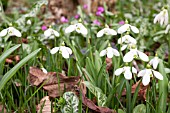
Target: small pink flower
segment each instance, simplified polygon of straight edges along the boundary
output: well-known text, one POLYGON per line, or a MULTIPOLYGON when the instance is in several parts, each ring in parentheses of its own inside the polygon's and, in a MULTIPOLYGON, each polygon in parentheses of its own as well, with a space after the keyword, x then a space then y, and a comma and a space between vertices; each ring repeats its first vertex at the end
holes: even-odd
POLYGON ((103 13, 104 12, 104 8, 101 6, 99 7, 98 7, 97 11, 103 13))
POLYGON ((77 13, 74 17, 75 19, 79 19, 80 17, 79 13, 78 15, 77 13))
POLYGON ((67 23, 68 21, 68 19, 63 16, 60 18, 60 21, 63 23, 67 23))
POLYGON ((125 23, 125 21, 121 20, 123 21, 119 21, 120 26, 121 25, 124 25, 125 23))
POLYGON ((44 25, 40 28, 44 31, 47 30, 47 26, 44 25))
POLYGON ((94 24, 100 26, 100 22, 98 20, 94 20, 93 23, 94 24))
POLYGON ((102 13, 99 11, 97 11, 96 14, 97 16, 101 16, 102 13))
POLYGON ((87 3, 86 5, 85 3, 83 6, 84 9, 87 9, 88 7, 87 3))

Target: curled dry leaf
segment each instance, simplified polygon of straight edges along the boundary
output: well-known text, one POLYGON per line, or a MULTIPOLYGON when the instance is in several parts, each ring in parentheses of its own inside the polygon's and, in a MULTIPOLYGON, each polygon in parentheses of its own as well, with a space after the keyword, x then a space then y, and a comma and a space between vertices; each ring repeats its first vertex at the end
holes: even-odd
POLYGON ((80 76, 74 76, 68 77, 60 73, 53 72, 43 73, 44 72, 40 69, 35 67, 30 67, 28 79, 31 85, 38 86, 42 84, 43 82, 43 88, 48 91, 48 94, 49 96, 54 98, 59 96, 65 92, 63 91, 71 91, 74 87, 74 86, 78 84, 80 80, 80 76))
POLYGON ((83 104, 92 110, 99 113, 115 113, 117 112, 113 110, 106 107, 101 107, 94 104, 92 100, 88 99, 85 95, 86 94, 82 94, 83 97, 82 98, 83 104))
POLYGON ((37 113, 52 113, 51 110, 51 102, 49 98, 49 96, 45 96, 45 97, 41 99, 40 104, 38 104, 37 109, 37 113))
MULTIPOLYGON (((139 97, 142 99, 146 100, 146 95, 147 87, 149 86, 143 86, 142 82, 141 84, 140 81, 137 82, 137 83, 132 86, 131 93, 134 94, 139 83, 140 83, 139 89, 138 96, 139 97)), ((124 89, 122 93, 122 96, 125 96, 126 94, 126 89, 124 89)))

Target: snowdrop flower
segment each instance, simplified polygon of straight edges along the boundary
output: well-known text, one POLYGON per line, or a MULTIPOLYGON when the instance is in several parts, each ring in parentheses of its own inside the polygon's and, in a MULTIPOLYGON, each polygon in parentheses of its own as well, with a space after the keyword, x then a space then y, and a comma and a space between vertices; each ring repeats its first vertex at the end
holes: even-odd
POLYGON ((122 44, 121 50, 121 51, 125 50, 128 46, 131 48, 131 46, 135 45, 137 43, 136 39, 135 39, 129 35, 126 35, 118 39, 118 44, 121 44, 122 44), (121 43, 126 43, 124 44, 121 43))
POLYGON ((148 85, 150 81, 150 77, 156 76, 154 77, 158 78, 156 79, 163 80, 163 78, 162 74, 158 72, 153 70, 154 69, 143 69, 145 70, 141 70, 138 74, 137 76, 139 77, 143 77, 142 80, 142 82, 144 86, 148 85))
POLYGON ((51 28, 47 29, 44 33, 45 37, 51 37, 49 36, 53 35, 57 37, 59 37, 59 33, 55 30, 51 28))
POLYGON ((139 29, 136 27, 129 24, 125 24, 123 25, 119 28, 118 29, 118 33, 121 34, 127 31, 133 30, 132 31, 135 33, 139 33, 139 29))
POLYGON ((46 69, 45 68, 41 68, 41 69, 43 72, 43 73, 47 74, 48 73, 46 69))
POLYGON ((68 47, 64 46, 59 46, 61 47, 55 47, 49 52, 52 54, 54 54, 59 51, 61 53, 63 57, 67 59, 68 58, 70 57, 68 56, 72 54, 72 50, 68 47))
POLYGON ((132 71, 131 73, 131 67, 129 66, 124 66, 124 67, 116 69, 116 71, 114 72, 116 76, 118 76, 123 73, 124 73, 124 77, 128 80, 132 79, 132 74, 133 73, 137 74, 137 70, 133 67, 132 66, 132 71))
POLYGON ((150 60, 149 64, 153 66, 154 69, 156 69, 159 63, 160 60, 157 56, 155 57, 154 58, 150 60))
POLYGON ((165 33, 166 35, 168 33, 170 28, 170 24, 168 24, 166 28, 165 33))
POLYGON ((6 35, 10 36, 14 36, 21 37, 21 32, 15 28, 14 27, 10 27, 8 28, 7 28, 1 31, 0 33, 0 37, 6 36, 6 35))
POLYGON ((123 61, 126 62, 131 62, 133 59, 138 57, 142 60, 146 62, 150 61, 149 60, 148 56, 144 53, 138 50, 137 49, 137 48, 133 49, 130 49, 130 51, 124 55, 126 56, 123 57, 123 61))
POLYGON ((100 56, 108 55, 107 56, 108 58, 112 58, 115 54, 115 56, 120 56, 119 52, 115 49, 111 47, 107 47, 107 48, 103 50, 100 52, 100 56))
POLYGON ((32 23, 30 19, 28 20, 27 20, 26 24, 28 25, 32 25, 30 24, 32 23))
POLYGON ((157 22, 159 22, 162 27, 163 24, 166 25, 168 24, 168 13, 167 9, 163 9, 160 13, 155 16, 154 20, 154 24, 157 22))
POLYGON ((101 37, 105 34, 106 35, 117 35, 117 32, 115 30, 111 29, 108 27, 105 28, 101 30, 97 33, 97 37, 101 37))
POLYGON ((73 25, 68 26, 65 30, 65 33, 69 33, 75 31, 78 33, 80 33, 84 35, 87 35, 88 31, 87 30, 82 23, 78 23, 73 25))

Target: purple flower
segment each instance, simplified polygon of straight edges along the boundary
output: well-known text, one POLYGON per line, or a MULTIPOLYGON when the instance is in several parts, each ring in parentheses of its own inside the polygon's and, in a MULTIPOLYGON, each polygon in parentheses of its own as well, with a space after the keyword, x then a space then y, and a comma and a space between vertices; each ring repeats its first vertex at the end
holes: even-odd
POLYGON ((94 20, 93 23, 94 24, 100 26, 100 22, 98 20, 94 20))
POLYGON ((85 3, 83 6, 84 9, 87 9, 88 7, 87 3, 86 5, 85 3))
POLYGON ((104 8, 101 6, 99 7, 98 7, 97 11, 103 13, 104 12, 104 8))
POLYGON ((47 30, 47 26, 44 25, 40 28, 44 31, 47 30))
POLYGON ((79 19, 80 17, 79 13, 78 15, 77 13, 74 17, 75 19, 79 19))
POLYGON ((60 18, 60 21, 63 23, 67 23, 68 21, 68 19, 63 16, 60 18))
POLYGON ((119 21, 120 26, 121 25, 124 25, 125 23, 125 21, 121 20, 123 21, 119 21))
POLYGON ((97 16, 101 16, 102 13, 99 11, 97 11, 96 14, 97 16))

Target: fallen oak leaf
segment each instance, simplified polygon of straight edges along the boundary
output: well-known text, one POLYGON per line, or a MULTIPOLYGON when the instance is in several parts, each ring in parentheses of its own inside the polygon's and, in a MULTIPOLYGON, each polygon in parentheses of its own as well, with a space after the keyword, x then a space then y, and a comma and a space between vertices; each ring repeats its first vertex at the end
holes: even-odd
POLYGON ((34 67, 30 67, 28 79, 31 85, 38 86, 43 83, 44 83, 43 88, 44 89, 48 91, 48 94, 49 96, 54 98, 59 96, 66 91, 71 91, 74 87, 74 86, 78 84, 80 80, 80 76, 73 76, 69 77, 62 75, 64 74, 53 72, 48 72, 47 74, 42 71, 41 69, 34 67))
POLYGON ((52 113, 51 109, 52 105, 51 107, 51 102, 49 96, 47 96, 43 97, 40 101, 40 104, 37 105, 37 113, 52 113))
POLYGON ((92 110, 99 113, 115 113, 117 112, 113 110, 106 107, 101 107, 94 104, 92 100, 88 99, 85 95, 86 94, 82 94, 82 100, 83 104, 92 110))

